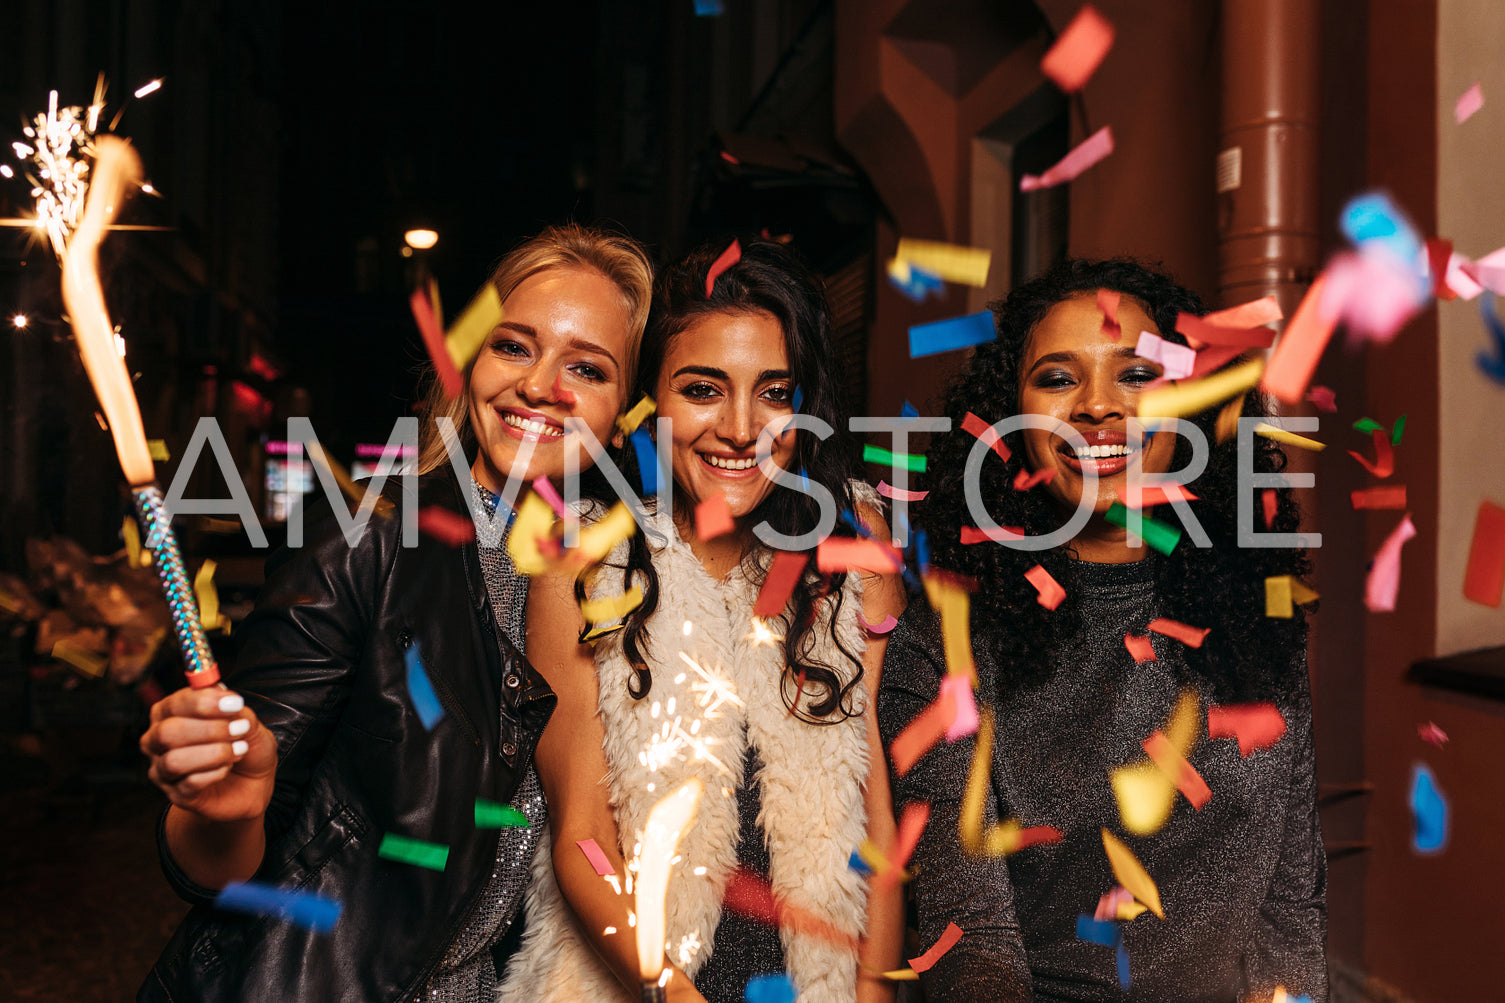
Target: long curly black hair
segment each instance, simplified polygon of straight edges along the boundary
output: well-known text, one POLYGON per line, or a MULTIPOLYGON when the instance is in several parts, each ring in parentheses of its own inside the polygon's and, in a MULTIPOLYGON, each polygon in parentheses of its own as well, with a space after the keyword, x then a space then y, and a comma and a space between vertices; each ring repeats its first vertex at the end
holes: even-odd
MULTIPOLYGON (((1067 260, 1011 292, 1005 300, 992 304, 998 339, 979 347, 968 370, 949 388, 944 409, 953 426, 933 441, 921 487, 929 491, 915 517, 927 536, 934 565, 969 576, 979 584, 972 601, 977 621, 999 623, 1001 690, 1041 681, 1054 651, 1082 626, 1070 584, 1075 555, 1070 545, 1043 552, 1027 552, 991 542, 961 544, 961 529, 973 524, 964 496, 964 469, 977 438, 960 428, 969 410, 990 424, 1019 412, 1021 361, 1029 337, 1053 306, 1067 299, 1105 289, 1137 300, 1154 320, 1162 338, 1183 345, 1186 339, 1174 330, 1178 312, 1206 314, 1203 301, 1162 272, 1132 259, 1067 260), (1052 612, 1042 607, 1024 573, 1037 562, 1066 586, 1067 598, 1052 612)), ((1307 626, 1301 609, 1291 620, 1265 617, 1265 577, 1309 574, 1311 564, 1304 550, 1238 548, 1236 530, 1238 459, 1236 436, 1218 444, 1214 433, 1220 405, 1190 418, 1205 434, 1211 450, 1205 471, 1191 486, 1198 499, 1190 507, 1214 546, 1198 549, 1188 537, 1156 563, 1158 607, 1162 616, 1213 629, 1200 649, 1186 649, 1188 669, 1207 682, 1220 699, 1248 699, 1283 682, 1296 653, 1304 647, 1307 626)), ((1046 491, 1013 491, 1012 482, 1026 461, 1021 432, 1003 437, 1012 454, 1006 462, 989 453, 981 469, 981 493, 995 522, 1039 536, 1057 529, 1067 520, 1046 491)), ((1273 523, 1263 527, 1256 498, 1255 531, 1295 532, 1301 516, 1290 489, 1280 488, 1273 523)), ((1276 473, 1286 468, 1286 456, 1272 439, 1254 436, 1253 471, 1276 473)), ((1250 392, 1241 411, 1244 417, 1268 417, 1269 404, 1261 394, 1250 392)), ((1170 470, 1183 469, 1192 459, 1191 443, 1178 435, 1170 470)), ((1179 526, 1180 521, 1171 506, 1160 506, 1153 517, 1179 526)))
MULTIPOLYGON (((855 511, 851 481, 861 475, 857 447, 847 428, 848 412, 829 331, 829 312, 821 280, 791 248, 767 239, 738 237, 741 258, 717 276, 707 292, 707 273, 732 241, 730 237, 704 243, 682 260, 662 270, 656 280, 649 322, 642 345, 635 398, 654 394, 670 342, 701 318, 714 314, 763 312, 774 316, 782 329, 792 378, 801 398, 798 412, 824 420, 834 431, 824 440, 805 430, 796 431, 789 469, 826 488, 845 512, 855 511)), ((811 560, 791 599, 792 616, 783 642, 785 661, 781 690, 785 705, 809 723, 834 723, 852 715, 850 695, 863 679, 862 660, 842 643, 835 630, 843 602, 844 572, 822 577, 811 560), (831 604, 825 628, 853 669, 849 675, 812 657, 820 603, 831 604), (801 689, 816 699, 805 707, 798 706, 801 689)), ((646 697, 652 684, 646 624, 658 606, 658 578, 641 528, 631 540, 625 573, 628 583, 638 574, 645 584, 643 603, 625 619, 622 643, 635 675, 628 691, 637 699, 646 697)), ((819 503, 807 493, 776 486, 745 521, 754 526, 766 520, 775 531, 792 537, 806 533, 818 526, 819 503)), ((765 579, 771 553, 759 542, 743 554, 743 569, 755 588, 765 579)), ((855 536, 855 530, 840 519, 831 536, 855 536)), ((628 455, 629 477, 637 475, 636 457, 628 455)))

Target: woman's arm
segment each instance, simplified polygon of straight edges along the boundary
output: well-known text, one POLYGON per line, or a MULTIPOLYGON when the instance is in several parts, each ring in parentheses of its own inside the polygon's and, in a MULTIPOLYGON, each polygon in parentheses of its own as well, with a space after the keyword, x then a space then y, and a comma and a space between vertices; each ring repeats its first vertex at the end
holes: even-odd
MULTIPOLYGON (((869 773, 863 789, 868 820, 867 838, 881 848, 893 847, 897 834, 886 759, 877 721, 877 699, 887 645, 887 634, 870 634, 863 658, 864 678, 868 692, 866 722, 870 755, 869 773)), ((903 887, 896 881, 879 892, 870 879, 867 933, 860 946, 859 958, 865 970, 888 971, 901 967, 904 930, 903 887)), ((897 618, 904 612, 906 597, 899 574, 878 575, 863 573, 863 620, 876 626, 890 616, 897 618)), ((860 969, 857 996, 859 1003, 891 1003, 895 992, 893 984, 860 969)), ((876 538, 888 543, 891 536, 880 513, 861 504, 857 513, 876 538)))
MULTIPOLYGON (((577 641, 584 623, 575 598, 572 574, 537 576, 531 582, 527 613, 529 658, 536 669, 543 674, 559 700, 536 750, 537 767, 549 808, 554 872, 562 895, 580 923, 595 950, 624 985, 636 991, 641 982, 635 940, 627 917, 633 902, 598 875, 575 843, 593 838, 619 876, 626 873, 618 831, 605 780, 608 770, 603 747, 605 733, 598 711, 597 673, 591 648, 577 641), (618 932, 609 936, 602 931, 613 926, 618 932)), ((668 997, 676 1003, 704 1002, 688 978, 677 969, 668 986, 668 997)))

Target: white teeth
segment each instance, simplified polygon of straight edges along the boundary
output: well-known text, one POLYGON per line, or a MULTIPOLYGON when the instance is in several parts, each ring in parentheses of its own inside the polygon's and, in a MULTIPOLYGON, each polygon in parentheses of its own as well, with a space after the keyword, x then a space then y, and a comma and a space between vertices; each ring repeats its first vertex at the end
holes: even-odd
POLYGON ((563 432, 544 422, 528 419, 510 413, 504 415, 503 419, 506 423, 527 433, 545 437, 560 437, 563 432))
POLYGON ((718 468, 734 471, 746 470, 756 466, 756 458, 732 459, 705 454, 700 454, 707 463, 718 468))
POLYGON ((1076 451, 1077 459, 1097 459, 1130 455, 1127 445, 1092 445, 1076 451))

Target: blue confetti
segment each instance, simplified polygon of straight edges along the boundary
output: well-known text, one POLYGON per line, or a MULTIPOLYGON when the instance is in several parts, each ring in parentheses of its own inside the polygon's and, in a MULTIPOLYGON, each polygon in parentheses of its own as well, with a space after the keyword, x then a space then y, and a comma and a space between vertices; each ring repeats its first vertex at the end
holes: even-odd
POLYGON ((1114 947, 1118 940, 1118 928, 1114 922, 1095 920, 1091 915, 1083 913, 1078 915, 1076 927, 1076 935, 1078 939, 1103 946, 1114 947))
POLYGON ((1130 988, 1130 978, 1129 959, 1120 930, 1115 942, 1118 981, 1121 988, 1126 991, 1130 988))
POLYGON ((1505 385, 1505 327, 1496 314, 1493 293, 1487 292, 1481 297, 1480 305, 1481 314, 1488 332, 1491 336, 1491 346, 1489 350, 1480 351, 1476 358, 1477 364, 1483 373, 1494 382, 1505 385))
POLYGON ((793 393, 792 408, 795 413, 800 413, 804 399, 801 387, 796 386, 793 393))
POLYGON ((694 0, 694 8, 696 17, 712 17, 721 16, 724 12, 724 5, 723 0, 694 0))
POLYGON ((908 275, 906 279, 890 271, 888 275, 890 284, 902 294, 915 303, 922 303, 932 294, 939 296, 944 292, 944 282, 939 276, 909 264, 907 268, 908 275))
POLYGON ((909 327, 910 356, 914 358, 970 347, 995 340, 996 336, 993 314, 987 310, 977 313, 927 324, 909 327))
POLYGON ((916 407, 906 399, 904 399, 901 408, 901 416, 908 418, 918 417, 919 413, 916 407))
POLYGON ((224 887, 213 901, 216 908, 245 913, 276 917, 316 933, 328 933, 340 918, 342 904, 337 900, 311 892, 285 889, 258 883, 231 882, 224 887))
POLYGON ((405 652, 406 680, 410 699, 426 730, 431 730, 444 715, 444 711, 422 664, 418 643, 415 641, 405 652))
POLYGON ((872 869, 861 856, 859 851, 854 850, 851 855, 849 861, 849 867, 853 870, 864 876, 869 875, 873 873, 872 869))
POLYGON ((745 991, 745 1003, 794 1003, 797 993, 791 978, 786 974, 753 976, 747 984, 745 991))
POLYGON ((924 529, 915 530, 914 545, 917 565, 922 576, 929 570, 929 551, 928 540, 924 529))
POLYGON ((1436 784, 1435 777, 1429 767, 1421 762, 1413 766, 1410 803, 1415 823, 1413 846, 1418 853, 1431 854, 1440 852, 1446 846, 1448 830, 1448 808, 1446 799, 1436 784))
POLYGON ((653 440, 645 428, 640 427, 629 436, 635 450, 644 497, 657 495, 659 489, 658 478, 657 456, 653 440))
POLYGON ((840 518, 849 526, 861 537, 868 539, 872 539, 873 535, 867 526, 855 516, 851 509, 843 510, 840 514, 840 518))
POLYGON ((1384 193, 1372 192, 1354 198, 1345 205, 1340 216, 1340 227, 1349 240, 1362 249, 1376 246, 1383 247, 1401 261, 1409 265, 1417 261, 1423 250, 1423 243, 1404 213, 1384 193))

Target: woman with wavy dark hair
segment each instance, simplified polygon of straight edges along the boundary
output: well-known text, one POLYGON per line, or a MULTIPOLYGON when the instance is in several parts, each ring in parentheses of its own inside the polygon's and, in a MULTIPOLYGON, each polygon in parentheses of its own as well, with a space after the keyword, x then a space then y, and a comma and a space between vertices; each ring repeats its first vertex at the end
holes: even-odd
MULTIPOLYGON (((1211 449, 1205 472, 1191 484, 1190 510, 1210 545, 1168 505, 1152 515, 1187 532, 1167 555, 1134 543, 1120 520, 1104 518, 1114 502, 1126 498, 1131 466, 1147 474, 1183 470, 1192 460, 1191 440, 1167 430, 1131 442, 1128 426, 1145 387, 1162 376, 1162 366, 1133 353, 1141 330, 1184 346, 1175 326, 1178 312, 1206 313, 1200 299, 1157 271, 1121 260, 1063 262, 994 305, 998 340, 981 347, 947 396, 951 430, 936 439, 928 455, 928 494, 916 519, 927 535, 933 565, 974 579, 972 639, 980 700, 992 707, 996 730, 984 805, 986 822, 1017 818, 1026 826, 1052 826, 1062 839, 1005 857, 963 853, 958 827, 976 740, 941 743, 894 783, 896 801, 929 801, 932 817, 914 859, 921 941, 932 944, 952 921, 966 934, 921 980, 930 1000, 1120 999, 1119 952, 1128 956, 1129 998, 1149 1000, 1267 999, 1278 985, 1325 1000, 1325 862, 1317 819, 1303 610, 1286 619, 1265 616, 1265 578, 1308 572, 1304 550, 1238 546, 1238 468, 1243 462, 1259 473, 1282 471, 1286 457, 1271 440, 1254 435, 1252 455, 1241 457, 1235 436, 1217 442, 1218 407, 1190 418, 1211 449), (1212 795, 1195 809, 1178 795, 1167 822, 1121 822, 1112 771, 1146 767, 1145 741, 1161 729, 1173 735, 1212 795), (969 411, 989 425, 1020 414, 1048 415, 1082 438, 1039 427, 1013 432, 975 468, 981 500, 994 521, 1037 539, 1060 529, 1080 506, 1091 514, 1068 542, 1033 552, 977 536, 965 484, 969 455, 989 446, 961 427, 969 411), (1114 883, 1103 832, 1120 835, 1157 884, 1165 919, 1150 915, 1117 924, 1120 952, 1078 938, 1078 916, 1093 917, 1114 883), (1286 723, 1283 738, 1242 758, 1238 744, 1206 738, 1205 711, 1213 704, 1273 702, 1286 723), (1157 617, 1209 630, 1199 647, 1147 629, 1157 617), (1065 598, 1051 610, 1026 574, 1037 564, 1065 589, 1065 598), (1099 290, 1119 294, 1120 340, 1105 335, 1099 290), (1172 726, 1179 693, 1196 693, 1196 715, 1172 726), (1021 471, 1037 479, 1036 487, 1014 488, 1021 471)), ((880 698, 880 723, 887 742, 936 697, 946 666, 937 616, 917 602, 891 636, 880 698)), ((1289 489, 1281 488, 1267 530, 1292 533, 1300 517, 1289 489)), ((1250 392, 1241 409, 1246 418, 1267 415, 1264 398, 1250 392)))
POLYGON ((857 532, 888 540, 876 493, 861 481, 843 407, 821 283, 788 247, 751 239, 725 271, 712 269, 727 243, 705 245, 660 275, 641 356, 639 389, 654 398, 671 459, 674 505, 666 540, 640 531, 578 589, 572 574, 536 582, 528 614, 533 658, 560 697, 555 719, 539 745, 539 767, 550 810, 552 861, 541 852, 527 902, 529 928, 501 999, 636 999, 639 968, 627 918, 630 902, 602 880, 574 844, 593 838, 619 874, 639 843, 648 812, 666 792, 695 776, 706 786, 693 822, 681 840, 668 888, 669 999, 740 1002, 750 977, 787 972, 806 1003, 892 998, 887 983, 859 972, 859 961, 880 972, 896 965, 901 927, 897 894, 870 891, 848 860, 864 838, 888 846, 895 828, 872 703, 884 649, 884 637, 866 638, 863 624, 902 613, 903 593, 894 570, 821 573, 811 560, 771 617, 754 612, 780 547, 810 549, 821 532, 850 539, 857 532), (641 588, 644 599, 618 630, 587 646, 580 600, 599 601, 641 588), (778 907, 774 926, 747 918, 745 890, 765 881, 778 907), (831 501, 847 518, 822 527, 821 493, 831 501), (730 891, 741 899, 741 912, 725 907, 730 891))

